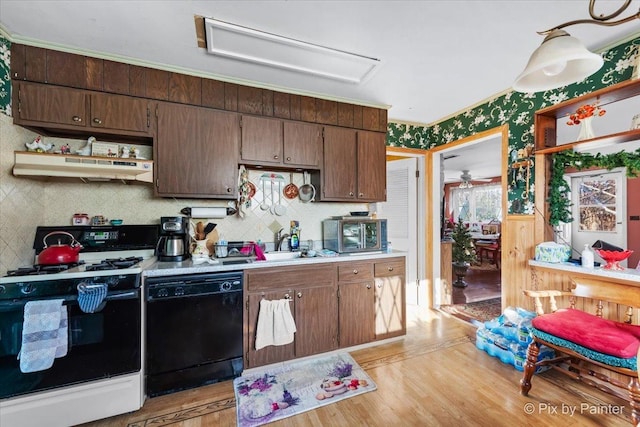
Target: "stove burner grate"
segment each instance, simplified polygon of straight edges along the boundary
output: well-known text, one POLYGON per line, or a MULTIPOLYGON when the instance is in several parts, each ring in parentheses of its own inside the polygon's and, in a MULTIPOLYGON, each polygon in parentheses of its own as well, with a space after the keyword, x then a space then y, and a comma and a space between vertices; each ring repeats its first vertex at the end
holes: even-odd
POLYGON ((7 276, 19 276, 36 275, 51 274, 58 273, 66 271, 71 268, 77 267, 77 266, 85 263, 82 261, 76 263, 62 264, 48 265, 36 264, 30 267, 21 267, 16 270, 11 270, 7 271, 7 276))
POLYGON ((96 264, 86 266, 85 271, 109 270, 130 268, 139 263, 144 259, 141 257, 129 257, 127 258, 112 258, 103 260, 96 264))

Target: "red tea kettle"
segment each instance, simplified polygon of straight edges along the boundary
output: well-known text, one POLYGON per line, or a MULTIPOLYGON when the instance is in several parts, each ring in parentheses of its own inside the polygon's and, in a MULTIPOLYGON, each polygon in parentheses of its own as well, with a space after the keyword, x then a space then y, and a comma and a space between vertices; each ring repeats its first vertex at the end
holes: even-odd
POLYGON ((83 247, 80 243, 76 241, 73 235, 67 232, 61 231, 56 231, 48 234, 43 238, 44 248, 37 258, 37 263, 40 265, 51 265, 76 263, 79 259, 79 252, 83 247), (47 238, 57 234, 66 235, 71 238, 71 244, 61 244, 59 239, 57 245, 48 246, 47 242, 47 238))

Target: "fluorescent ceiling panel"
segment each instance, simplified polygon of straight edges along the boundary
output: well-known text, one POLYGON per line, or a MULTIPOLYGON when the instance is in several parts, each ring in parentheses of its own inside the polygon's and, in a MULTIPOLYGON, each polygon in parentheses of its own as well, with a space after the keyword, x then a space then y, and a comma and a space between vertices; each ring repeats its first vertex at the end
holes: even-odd
POLYGON ((364 56, 309 43, 205 17, 205 28, 208 53, 212 54, 258 64, 327 78, 355 84, 360 83, 373 72, 376 66, 380 64, 380 60, 364 56))

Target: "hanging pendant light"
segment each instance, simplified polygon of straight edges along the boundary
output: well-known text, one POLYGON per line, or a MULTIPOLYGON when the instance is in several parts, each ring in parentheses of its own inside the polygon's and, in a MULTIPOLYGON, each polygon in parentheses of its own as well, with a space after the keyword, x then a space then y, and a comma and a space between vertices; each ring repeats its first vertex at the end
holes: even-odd
POLYGON ((599 70, 604 63, 602 56, 588 51, 579 40, 569 35, 563 28, 576 24, 594 24, 604 26, 614 26, 640 18, 640 12, 618 21, 607 22, 625 11, 632 0, 625 0, 624 4, 612 14, 606 15, 596 15, 594 11, 595 0, 590 0, 589 13, 592 19, 586 19, 571 21, 538 33, 546 36, 540 47, 534 51, 525 69, 516 79, 513 85, 515 91, 528 93, 548 90, 557 88, 581 81, 599 70))

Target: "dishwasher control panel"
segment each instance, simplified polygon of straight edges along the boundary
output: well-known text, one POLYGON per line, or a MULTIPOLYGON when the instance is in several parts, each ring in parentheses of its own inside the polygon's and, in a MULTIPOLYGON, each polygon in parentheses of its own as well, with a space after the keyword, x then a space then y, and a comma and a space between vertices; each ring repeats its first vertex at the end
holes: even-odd
POLYGON ((153 301, 163 299, 187 297, 209 295, 221 293, 236 292, 241 292, 243 285, 242 273, 234 272, 223 272, 225 273, 183 275, 148 278, 145 282, 146 296, 146 301, 153 301))

